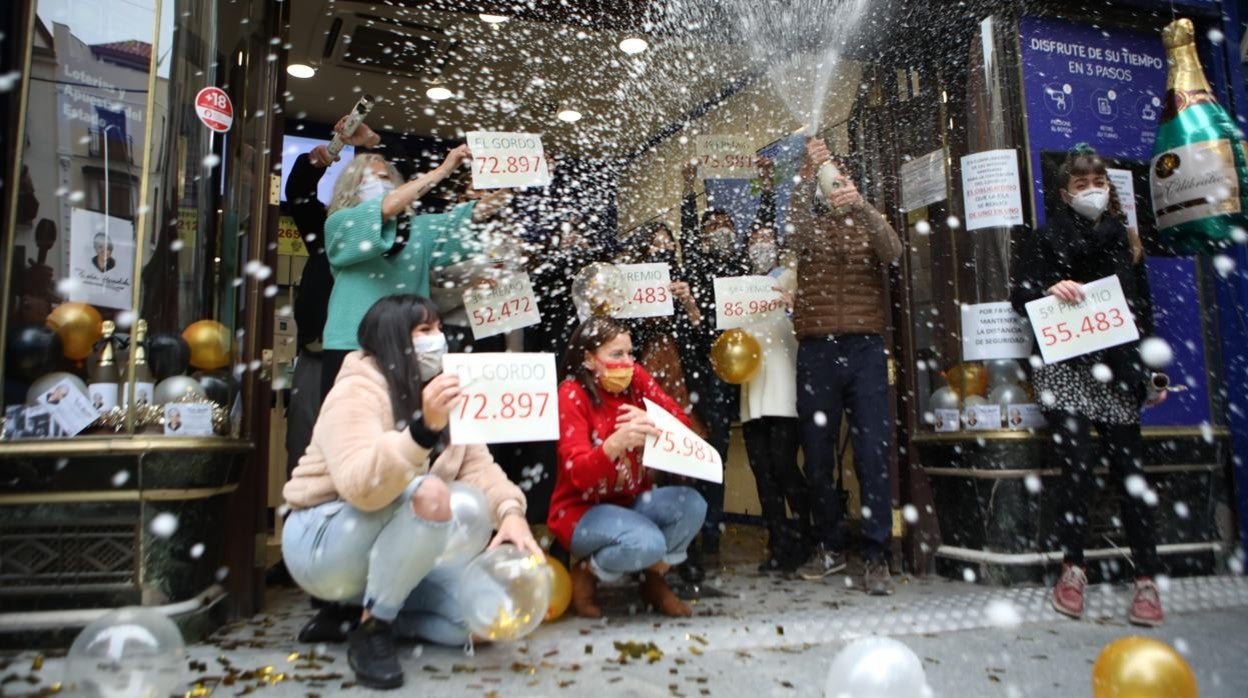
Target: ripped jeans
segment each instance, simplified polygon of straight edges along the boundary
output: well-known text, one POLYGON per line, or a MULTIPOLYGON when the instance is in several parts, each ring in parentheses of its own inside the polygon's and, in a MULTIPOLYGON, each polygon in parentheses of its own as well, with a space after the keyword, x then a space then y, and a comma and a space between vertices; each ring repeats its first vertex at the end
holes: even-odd
POLYGON ((293 579, 309 594, 322 600, 362 605, 376 618, 392 623, 396 637, 422 640, 450 646, 465 644, 469 634, 462 621, 456 592, 461 568, 434 567, 447 542, 451 523, 430 521, 417 516, 411 508, 411 498, 428 476, 416 477, 394 502, 375 512, 363 512, 339 500, 292 512, 286 520, 282 538, 283 558, 293 579))

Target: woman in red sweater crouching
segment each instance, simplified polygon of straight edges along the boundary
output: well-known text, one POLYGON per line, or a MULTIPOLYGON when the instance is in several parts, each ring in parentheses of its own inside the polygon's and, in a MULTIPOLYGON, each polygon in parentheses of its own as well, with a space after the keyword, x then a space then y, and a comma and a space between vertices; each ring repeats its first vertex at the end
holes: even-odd
POLYGON ((560 434, 556 480, 547 523, 555 537, 572 555, 573 610, 580 617, 598 618, 603 614, 595 599, 597 581, 615 581, 630 573, 645 572, 639 591, 643 600, 667 616, 689 616, 693 613, 667 586, 663 574, 686 559, 686 550, 702 526, 707 503, 694 489, 679 486, 655 488, 648 472, 640 463, 647 436, 660 434, 646 413, 643 399, 648 398, 689 426, 689 418, 632 356, 633 347, 627 330, 612 319, 595 317, 580 325, 572 336, 565 359, 568 377, 559 388, 560 434))

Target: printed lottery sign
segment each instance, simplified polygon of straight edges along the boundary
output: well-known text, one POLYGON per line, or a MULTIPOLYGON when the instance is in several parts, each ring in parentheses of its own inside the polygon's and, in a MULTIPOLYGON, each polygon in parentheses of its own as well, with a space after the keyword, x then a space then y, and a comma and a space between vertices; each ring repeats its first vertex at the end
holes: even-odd
POLYGON ((522 272, 508 277, 491 288, 480 288, 467 290, 463 296, 465 310, 469 318, 474 338, 479 339, 538 324, 541 319, 535 293, 528 274, 522 272))
POLYGON ((1084 300, 1076 304, 1067 304, 1050 295, 1026 304, 1026 309, 1040 346, 1042 356, 1046 364, 1053 364, 1078 356, 1137 340, 1140 335, 1127 303, 1117 276, 1110 276, 1083 285, 1084 300))
POLYGON ((705 135, 698 136, 695 143, 699 174, 702 179, 750 179, 756 175, 755 161, 756 156, 749 140, 743 137, 730 135, 705 135))
POLYGON ((644 399, 647 414, 662 433, 659 437, 648 437, 642 458, 643 466, 676 474, 717 483, 723 483, 723 465, 719 453, 672 415, 652 401, 644 399))
POLYGON ((452 408, 449 423, 451 444, 458 445, 558 440, 559 426, 557 402, 557 380, 554 355, 547 353, 473 353, 445 355, 443 362, 444 371, 458 375, 463 396, 452 408))
POLYGON ((714 286, 717 329, 724 330, 744 327, 761 319, 778 314, 785 308, 779 292, 774 290, 778 284, 778 280, 768 276, 715 277, 714 286))
POLYGON ((624 288, 627 305, 613 316, 622 319, 669 316, 674 312, 673 302, 670 290, 671 281, 669 264, 664 263, 651 263, 647 264, 627 264, 617 265, 624 279, 624 288))
POLYGON ((549 185, 551 180, 540 136, 535 134, 507 132, 467 132, 467 142, 471 155, 473 187, 477 189, 490 189, 549 185))
POLYGON ((195 99, 195 110, 198 117, 204 125, 213 131, 223 133, 229 131, 232 125, 234 112, 232 102, 227 94, 218 87, 205 87, 198 92, 195 99))

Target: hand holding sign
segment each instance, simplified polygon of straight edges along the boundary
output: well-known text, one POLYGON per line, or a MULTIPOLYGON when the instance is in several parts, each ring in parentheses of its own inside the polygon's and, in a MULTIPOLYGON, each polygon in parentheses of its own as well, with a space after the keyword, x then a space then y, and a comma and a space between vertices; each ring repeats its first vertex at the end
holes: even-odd
POLYGON ((1050 290, 1053 295, 1026 304, 1026 310, 1040 345, 1041 354, 1047 365, 1140 339, 1139 332, 1117 276, 1109 276, 1080 286, 1071 281, 1060 282, 1050 290))
POLYGON ((669 264, 664 263, 653 263, 649 264, 637 264, 617 265, 624 282, 624 293, 627 305, 612 315, 620 319, 666 316, 672 315, 674 311, 669 264))
POLYGON ((559 436, 555 363, 553 354, 529 353, 450 354, 443 358, 444 373, 458 376, 458 400, 452 403, 448 417, 452 445, 558 440, 559 436))
POLYGON ((642 462, 643 466, 676 474, 718 483, 723 482, 723 462, 718 452, 675 417, 650 400, 645 399, 646 412, 660 434, 647 437, 642 462))

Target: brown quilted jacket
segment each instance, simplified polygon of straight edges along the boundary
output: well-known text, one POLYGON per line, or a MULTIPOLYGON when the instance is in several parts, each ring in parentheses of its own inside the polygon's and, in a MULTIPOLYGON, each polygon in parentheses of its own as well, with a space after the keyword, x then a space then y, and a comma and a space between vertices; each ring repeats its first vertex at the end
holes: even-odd
POLYGON ((887 325, 889 297, 885 284, 885 265, 896 262, 902 251, 901 242, 890 224, 873 206, 863 201, 842 214, 812 210, 812 199, 817 196, 814 181, 800 182, 794 193, 790 209, 790 218, 794 228, 788 244, 798 257, 798 284, 794 313, 794 327, 799 340, 845 334, 884 334, 887 325))

